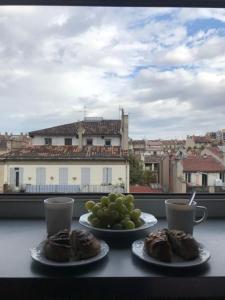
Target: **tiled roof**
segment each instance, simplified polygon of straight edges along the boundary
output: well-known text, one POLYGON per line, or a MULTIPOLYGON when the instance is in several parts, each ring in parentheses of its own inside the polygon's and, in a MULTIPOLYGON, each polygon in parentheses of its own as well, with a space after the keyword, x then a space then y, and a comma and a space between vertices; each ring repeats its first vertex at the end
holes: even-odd
POLYGON ((218 157, 222 159, 223 157, 223 152, 217 147, 209 147, 205 148, 207 149, 211 152, 218 157))
POLYGON ((105 159, 122 160, 127 156, 127 152, 121 151, 121 147, 115 146, 110 147, 98 146, 85 146, 81 148, 77 146, 31 146, 33 147, 28 147, 18 150, 9 152, 0 156, 0 160, 52 160, 56 159, 65 160, 70 159, 75 160, 79 159, 90 160, 101 160, 105 159))
POLYGON ((225 166, 224 166, 218 161, 211 156, 205 156, 203 157, 199 156, 195 157, 191 156, 183 160, 183 168, 184 172, 220 172, 225 171, 225 166))
POLYGON ((49 128, 28 132, 31 137, 36 135, 45 136, 73 136, 78 134, 78 128, 80 127, 84 128, 84 134, 85 136, 92 135, 103 135, 101 136, 110 135, 120 135, 121 121, 119 120, 102 120, 98 121, 84 121, 76 122, 68 124, 56 126, 49 128))
POLYGON ((129 192, 132 193, 161 193, 162 191, 162 189, 152 189, 151 187, 147 186, 135 185, 131 185, 130 188, 129 192))
POLYGON ((145 140, 132 140, 132 142, 133 146, 138 145, 144 145, 145 147, 145 140))

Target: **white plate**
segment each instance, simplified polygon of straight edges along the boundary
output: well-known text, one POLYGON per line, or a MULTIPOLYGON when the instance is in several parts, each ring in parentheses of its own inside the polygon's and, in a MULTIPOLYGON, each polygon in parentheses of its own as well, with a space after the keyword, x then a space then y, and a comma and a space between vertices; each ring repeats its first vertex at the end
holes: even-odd
POLYGON ((137 240, 133 242, 132 247, 132 253, 145 262, 160 266, 162 266, 174 268, 184 268, 197 266, 202 264, 206 262, 210 259, 210 253, 205 247, 203 244, 199 243, 199 247, 200 253, 199 257, 190 261, 185 261, 178 257, 174 255, 173 260, 173 261, 169 263, 161 261, 158 260, 150 256, 149 256, 144 247, 144 239, 140 239, 142 240, 137 240))
POLYGON ((79 223, 84 226, 88 228, 97 232, 120 233, 136 232, 147 229, 157 223, 157 219, 151 214, 142 212, 140 217, 144 222, 145 223, 141 226, 133 229, 124 229, 120 230, 114 229, 99 228, 92 226, 92 225, 88 220, 88 218, 91 213, 87 213, 82 215, 79 220, 79 223))
POLYGON ((99 254, 93 257, 76 261, 72 260, 67 262, 58 262, 52 261, 46 258, 43 253, 42 248, 43 242, 41 243, 35 248, 30 249, 32 259, 44 265, 50 266, 53 267, 76 267, 85 265, 90 264, 102 259, 103 258, 107 255, 109 251, 109 247, 108 244, 103 241, 100 241, 101 245, 101 249, 99 254))

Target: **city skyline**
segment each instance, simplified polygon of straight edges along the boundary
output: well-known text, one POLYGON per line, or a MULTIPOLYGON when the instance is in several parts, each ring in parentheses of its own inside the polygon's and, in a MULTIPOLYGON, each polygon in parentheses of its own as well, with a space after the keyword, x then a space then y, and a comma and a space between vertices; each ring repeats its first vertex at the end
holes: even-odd
POLYGON ((128 114, 130 127, 129 136, 135 139, 168 139, 172 138, 183 139, 188 135, 199 135, 224 128, 225 108, 224 100, 225 92, 225 9, 151 8, 96 8, 46 7, 0 7, 0 14, 0 75, 1 79, 0 86, 1 117, 0 124, 1 132, 25 132, 73 122, 83 119, 84 104, 86 108, 86 115, 114 119, 119 118, 119 107, 123 107, 128 114))

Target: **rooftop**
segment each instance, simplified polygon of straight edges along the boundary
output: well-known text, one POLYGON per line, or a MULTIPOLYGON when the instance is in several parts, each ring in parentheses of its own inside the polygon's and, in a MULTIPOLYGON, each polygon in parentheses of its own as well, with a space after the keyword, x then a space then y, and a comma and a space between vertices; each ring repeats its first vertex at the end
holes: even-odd
POLYGON ((84 146, 81 148, 78 146, 56 146, 48 145, 50 146, 43 145, 45 146, 34 146, 23 148, 19 150, 12 151, 2 155, 0 155, 0 160, 50 160, 55 159, 70 160, 68 159, 75 160, 79 159, 90 160, 94 159, 97 160, 107 159, 120 160, 124 160, 127 155, 127 152, 121 150, 121 147, 117 146, 108 147, 100 146, 84 146))
POLYGON ((225 170, 225 166, 217 160, 211 156, 205 156, 207 155, 203 156, 190 156, 183 160, 183 171, 186 172, 224 172, 225 170))
POLYGON ((29 135, 32 137, 37 135, 42 136, 73 136, 78 134, 78 129, 83 127, 84 131, 84 136, 91 135, 103 135, 101 136, 109 135, 111 136, 116 135, 120 135, 121 124, 121 120, 85 120, 83 121, 82 121, 66 124, 39 130, 29 132, 29 135))

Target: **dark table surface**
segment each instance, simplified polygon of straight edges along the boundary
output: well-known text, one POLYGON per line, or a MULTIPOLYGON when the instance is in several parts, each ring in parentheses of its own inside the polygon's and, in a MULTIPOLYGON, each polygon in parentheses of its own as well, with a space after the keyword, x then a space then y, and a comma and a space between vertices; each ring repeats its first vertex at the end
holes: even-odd
MULTIPOLYGON (((117 240, 109 238, 104 238, 110 247, 110 252, 103 260, 90 265, 77 268, 58 269, 45 267, 31 260, 29 249, 36 246, 45 237, 45 220, 0 220, 0 292, 5 295, 5 299, 15 292, 23 299, 27 298, 32 299, 42 293, 50 295, 48 299, 64 299, 65 295, 76 292, 76 299, 127 299, 141 299, 150 299, 149 297, 158 297, 162 296, 171 297, 214 297, 225 296, 225 220, 209 220, 195 228, 194 237, 205 245, 211 254, 210 260, 204 265, 189 269, 177 270, 153 266, 138 259, 131 252, 132 238, 124 238, 117 240), (91 298, 86 297, 91 294, 91 298)), ((166 224, 165 220, 160 220, 154 228, 164 228, 166 224)), ((73 227, 79 227, 78 221, 73 221, 73 227)))

